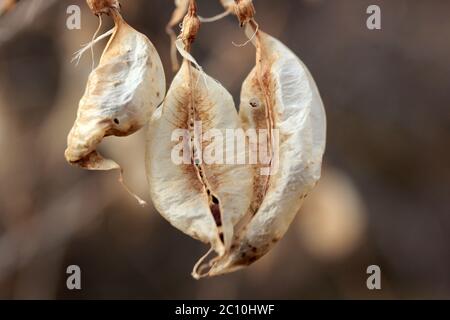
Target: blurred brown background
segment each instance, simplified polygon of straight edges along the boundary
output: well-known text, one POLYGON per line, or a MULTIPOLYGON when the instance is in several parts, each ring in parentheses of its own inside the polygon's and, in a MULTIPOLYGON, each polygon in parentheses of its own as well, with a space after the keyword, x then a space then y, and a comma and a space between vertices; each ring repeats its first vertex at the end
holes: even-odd
MULTIPOLYGON (((35 3, 32 8, 0 19, 0 298, 165 298, 182 299, 213 298, 292 299, 321 298, 450 298, 450 112, 450 0, 417 1, 413 0, 255 0, 258 20, 262 29, 281 39, 308 65, 319 86, 328 114, 328 142, 323 179, 284 239, 267 256, 246 270, 215 279, 196 281, 190 277, 191 267, 208 248, 173 229, 152 207, 140 208, 117 183, 117 173, 87 172, 67 165, 63 157, 67 134, 72 126, 91 66, 88 53, 77 68, 70 61, 73 53, 90 40, 98 22, 81 0, 26 0, 35 3), (382 8, 382 31, 369 31, 366 27, 366 7, 376 3, 382 8), (66 267, 72 264, 80 265, 82 272, 82 291, 66 290, 66 267), (366 287, 366 268, 372 264, 380 265, 382 272, 382 291, 369 291, 366 287), (66 28, 66 9, 71 3, 82 6, 82 29, 71 31, 66 28)), ((232 43, 246 40, 233 16, 219 22, 204 25, 195 44, 194 54, 207 72, 229 89, 238 105, 241 83, 254 64, 254 48, 235 48, 232 43)), ((148 36, 158 49, 165 65, 168 84, 172 78, 169 55, 169 40, 164 30, 173 8, 172 0, 122 0, 123 14, 130 24, 148 36)), ((126 179, 133 190, 149 201, 144 170, 144 132, 126 138, 108 139, 100 149, 123 165, 126 179)), ((200 15, 210 16, 223 11, 216 0, 198 0, 200 15)), ((98 60, 105 41, 95 47, 98 60)))

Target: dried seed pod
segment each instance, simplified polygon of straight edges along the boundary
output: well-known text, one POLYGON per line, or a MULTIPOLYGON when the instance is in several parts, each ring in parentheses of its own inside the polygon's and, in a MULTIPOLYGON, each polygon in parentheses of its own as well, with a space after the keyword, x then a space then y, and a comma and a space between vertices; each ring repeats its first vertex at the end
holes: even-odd
MULTIPOLYGON (((214 149, 214 153, 223 155, 228 154, 227 148, 234 148, 234 141, 232 147, 228 144, 222 144, 220 137, 226 137, 226 130, 240 129, 240 121, 231 96, 218 82, 192 66, 191 62, 198 66, 186 50, 185 39, 180 38, 177 43, 180 52, 185 58, 182 66, 173 81, 163 104, 154 114, 149 127, 146 166, 152 200, 156 208, 172 225, 194 238, 209 244, 220 257, 230 248, 234 233, 234 227, 246 213, 251 199, 252 172, 249 166, 206 161, 201 155, 214 149), (177 157, 182 150, 184 162, 175 161, 173 156, 177 157), (176 135, 181 133, 185 137, 181 143, 176 135), (204 136, 214 134, 213 139, 205 141, 204 136)), ((240 157, 239 152, 246 152, 239 149, 234 156, 240 157)), ((194 276, 198 276, 194 270, 194 276)))
MULTIPOLYGON (((312 76, 300 59, 279 41, 259 30, 256 35, 257 57, 257 64, 243 84, 241 99, 240 114, 244 125, 250 128, 265 129, 273 135, 277 132, 279 136, 279 147, 275 151, 272 143, 272 163, 274 167, 268 176, 261 176, 261 165, 255 167, 255 178, 253 199, 249 211, 237 230, 231 249, 226 255, 210 262, 211 269, 207 275, 212 276, 230 272, 251 264, 269 251, 273 245, 283 237, 305 198, 320 178, 322 158, 325 149, 326 131, 326 116, 321 98, 312 76)), ((247 26, 247 34, 254 34, 256 26, 247 26)))
POLYGON ((68 136, 68 146, 65 153, 65 157, 69 163, 91 170, 108 170, 121 168, 114 161, 103 159, 95 150, 105 136, 127 136, 137 131, 147 123, 156 107, 162 102, 165 94, 165 77, 163 67, 158 53, 148 38, 134 29, 126 23, 117 11, 111 10, 115 23, 114 31, 103 53, 98 66, 90 74, 84 95, 80 101, 77 118, 73 127, 68 136))

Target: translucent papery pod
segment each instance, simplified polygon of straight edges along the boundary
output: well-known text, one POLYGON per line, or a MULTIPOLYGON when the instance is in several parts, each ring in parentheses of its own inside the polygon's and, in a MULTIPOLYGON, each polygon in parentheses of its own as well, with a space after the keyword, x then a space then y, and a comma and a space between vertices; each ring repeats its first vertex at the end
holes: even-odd
POLYGON ((65 152, 66 160, 70 163, 91 170, 108 170, 117 169, 121 170, 119 165, 112 160, 104 159, 96 150, 103 139, 108 136, 128 136, 142 128, 149 120, 156 107, 162 102, 165 94, 165 77, 163 67, 159 56, 155 48, 148 38, 134 29, 125 22, 118 11, 118 1, 87 1, 95 13, 99 15, 105 12, 113 16, 115 24, 112 35, 103 53, 98 66, 90 73, 84 95, 80 101, 76 121, 68 136, 68 146, 65 152), (101 5, 107 3, 107 8, 101 5))
MULTIPOLYGON (((185 58, 181 68, 174 78, 163 105, 154 113, 149 127, 146 165, 151 197, 156 208, 172 225, 192 237, 210 245, 220 258, 230 249, 234 233, 234 227, 244 216, 249 206, 251 198, 252 175, 251 168, 243 164, 229 163, 226 158, 231 154, 234 159, 245 157, 245 150, 234 150, 234 143, 225 143, 227 131, 232 133, 241 128, 240 121, 231 96, 223 86, 204 73, 189 53, 189 45, 194 35, 189 29, 197 25, 198 21, 193 23, 185 19, 182 38, 176 41, 180 54, 185 58)), ((203 271, 197 267, 202 264, 203 259, 194 267, 193 276, 199 278, 203 271)))
POLYGON ((267 131, 270 139, 257 141, 252 144, 251 150, 261 149, 266 144, 270 157, 268 166, 260 163, 254 167, 254 184, 252 202, 250 209, 237 230, 231 249, 226 255, 209 263, 210 270, 206 275, 213 276, 231 272, 251 264, 268 252, 284 235, 302 205, 304 200, 320 178, 322 159, 325 150, 326 130, 326 115, 320 95, 314 80, 307 68, 296 55, 276 39, 258 30, 256 23, 252 20, 246 27, 246 32, 256 45, 257 53, 257 64, 243 84, 241 95, 240 115, 245 127, 267 131))

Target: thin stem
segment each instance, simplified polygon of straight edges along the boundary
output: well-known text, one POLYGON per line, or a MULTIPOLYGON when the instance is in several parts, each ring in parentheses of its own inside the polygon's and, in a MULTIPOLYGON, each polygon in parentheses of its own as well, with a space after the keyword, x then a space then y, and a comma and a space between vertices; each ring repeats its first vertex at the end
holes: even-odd
POLYGON ((214 16, 206 18, 205 17, 201 17, 199 16, 200 21, 203 23, 210 23, 218 21, 226 17, 232 13, 231 9, 226 11, 224 11, 224 12, 214 16))
MULTIPOLYGON (((95 39, 100 31, 100 30, 102 26, 102 17, 103 16, 99 15, 99 23, 98 27, 93 36, 91 42, 92 44, 95 40, 95 39)), ((92 70, 94 70, 95 66, 95 59, 93 46, 91 46, 91 52, 92 66, 92 70)))

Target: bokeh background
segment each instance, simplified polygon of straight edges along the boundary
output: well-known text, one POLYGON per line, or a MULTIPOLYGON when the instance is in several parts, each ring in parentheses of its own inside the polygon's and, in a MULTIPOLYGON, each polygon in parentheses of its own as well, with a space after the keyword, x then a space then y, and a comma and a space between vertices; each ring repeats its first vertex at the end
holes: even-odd
MULTIPOLYGON (((328 145, 324 163, 324 177, 283 240, 264 258, 246 270, 214 279, 195 281, 190 276, 192 266, 208 248, 171 227, 150 205, 142 209, 123 190, 117 181, 117 173, 86 172, 68 165, 63 158, 67 134, 72 126, 91 66, 88 53, 77 67, 70 63, 73 53, 90 40, 98 22, 82 0, 21 0, 22 4, 0 19, 0 298, 91 299, 97 298, 154 299, 306 299, 450 298, 450 0, 417 0, 255 0, 258 21, 262 29, 281 39, 308 65, 320 89, 328 114, 328 145), (366 8, 373 3, 382 8, 382 31, 369 31, 366 27, 366 8), (66 267, 72 264, 80 265, 82 272, 82 291, 66 290, 66 267), (366 287, 366 268, 374 263, 382 269, 382 291, 369 291, 366 287), (66 9, 73 3, 82 7, 82 29, 70 31, 66 27, 66 9)), ((254 47, 236 48, 232 43, 246 40, 235 19, 231 17, 203 26, 194 47, 194 54, 205 70, 229 89, 238 105, 240 85, 254 64, 254 47)), ((164 29, 174 7, 171 0, 122 0, 123 14, 130 24, 150 37, 165 63, 168 85, 173 77, 169 57, 170 43, 164 29)), ((125 168, 125 179, 134 191, 149 201, 144 168, 144 133, 140 132, 128 138, 110 138, 100 147, 103 153, 116 159, 125 168)), ((200 15, 209 17, 222 11, 218 1, 198 0, 200 15)), ((106 41, 96 47, 97 61, 106 41)))

